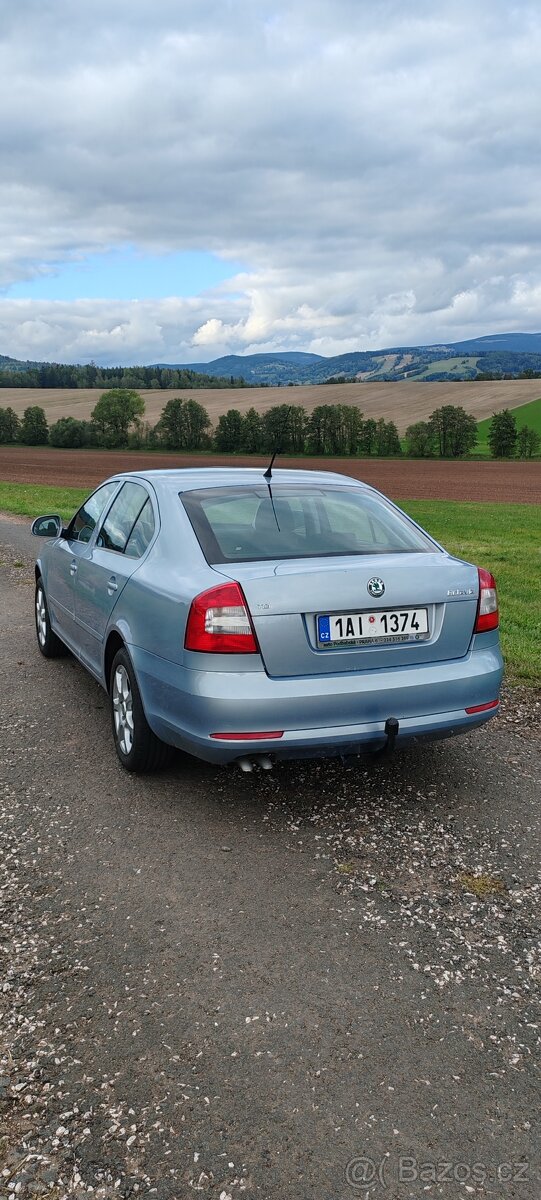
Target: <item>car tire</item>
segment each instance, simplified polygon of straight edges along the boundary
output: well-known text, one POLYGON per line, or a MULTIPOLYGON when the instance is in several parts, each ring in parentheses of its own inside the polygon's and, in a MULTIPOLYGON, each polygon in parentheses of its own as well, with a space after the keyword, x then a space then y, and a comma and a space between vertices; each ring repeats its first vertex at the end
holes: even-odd
POLYGON ((112 730, 115 747, 120 762, 127 771, 137 773, 148 773, 158 770, 168 762, 174 750, 158 738, 151 729, 146 719, 134 669, 126 649, 122 648, 117 651, 112 663, 109 688, 112 730))
POLYGON ((47 658, 61 657, 67 653, 67 649, 64 644, 52 630, 46 596, 42 579, 38 575, 35 591, 35 605, 34 609, 37 640, 39 649, 42 655, 47 658))

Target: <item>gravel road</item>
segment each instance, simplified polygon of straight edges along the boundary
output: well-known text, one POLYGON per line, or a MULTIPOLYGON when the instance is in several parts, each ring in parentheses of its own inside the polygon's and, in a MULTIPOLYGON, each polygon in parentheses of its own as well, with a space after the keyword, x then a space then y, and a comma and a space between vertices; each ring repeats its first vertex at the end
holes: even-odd
POLYGON ((71 658, 46 663, 34 647, 31 542, 24 522, 0 521, 1 715, 0 926, 0 1196, 186 1199, 194 1194, 219 1199, 334 1200, 472 1196, 539 1199, 540 1187, 537 1117, 539 1106, 539 825, 540 768, 539 695, 508 691, 502 717, 467 737, 398 755, 387 765, 296 764, 254 777, 177 758, 161 776, 135 779, 122 772, 112 748, 106 696, 71 658))

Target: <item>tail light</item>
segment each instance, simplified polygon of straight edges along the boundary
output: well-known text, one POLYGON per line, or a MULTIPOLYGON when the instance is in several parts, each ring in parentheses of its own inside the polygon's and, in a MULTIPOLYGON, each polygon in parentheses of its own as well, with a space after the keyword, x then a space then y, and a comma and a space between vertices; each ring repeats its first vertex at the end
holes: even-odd
POLYGON ((219 653, 258 653, 258 647, 249 612, 243 593, 238 583, 232 582, 209 589, 202 593, 193 600, 188 617, 185 636, 185 648, 192 651, 219 653))
POLYGON ((483 568, 478 568, 479 582, 479 597, 476 622, 474 629, 474 634, 498 628, 499 620, 498 605, 496 583, 492 574, 483 568))

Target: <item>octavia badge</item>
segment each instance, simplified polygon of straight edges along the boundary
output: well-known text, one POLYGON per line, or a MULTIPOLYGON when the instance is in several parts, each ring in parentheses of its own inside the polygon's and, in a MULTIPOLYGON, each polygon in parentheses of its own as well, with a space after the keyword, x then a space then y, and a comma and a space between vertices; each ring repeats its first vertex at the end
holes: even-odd
POLYGON ((382 579, 374 577, 368 581, 367 588, 370 595, 376 598, 380 598, 385 593, 385 585, 382 579))

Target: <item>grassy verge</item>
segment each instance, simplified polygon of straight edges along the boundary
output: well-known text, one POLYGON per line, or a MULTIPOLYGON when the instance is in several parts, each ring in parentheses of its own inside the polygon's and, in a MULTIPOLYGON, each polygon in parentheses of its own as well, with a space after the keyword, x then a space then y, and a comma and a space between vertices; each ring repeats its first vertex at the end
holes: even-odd
MULTIPOLYGON (((401 506, 452 553, 494 571, 497 579, 500 597, 502 642, 510 679, 539 685, 541 681, 541 611, 539 582, 541 575, 541 547, 539 509, 536 505, 506 505, 443 501, 406 501, 401 506)), ((65 519, 71 516, 88 493, 87 489, 0 483, 0 510, 32 518, 41 513, 58 513, 65 519)))
POLYGON ((50 486, 0 482, 0 511, 31 518, 43 514, 58 514, 64 519, 71 517, 92 489, 86 488, 54 487, 50 486))
POLYGON ((539 686, 541 682, 541 606, 540 599, 541 557, 540 511, 537 505, 496 504, 442 501, 407 501, 401 506, 453 554, 491 570, 497 579, 500 602, 502 643, 509 678, 539 686))

